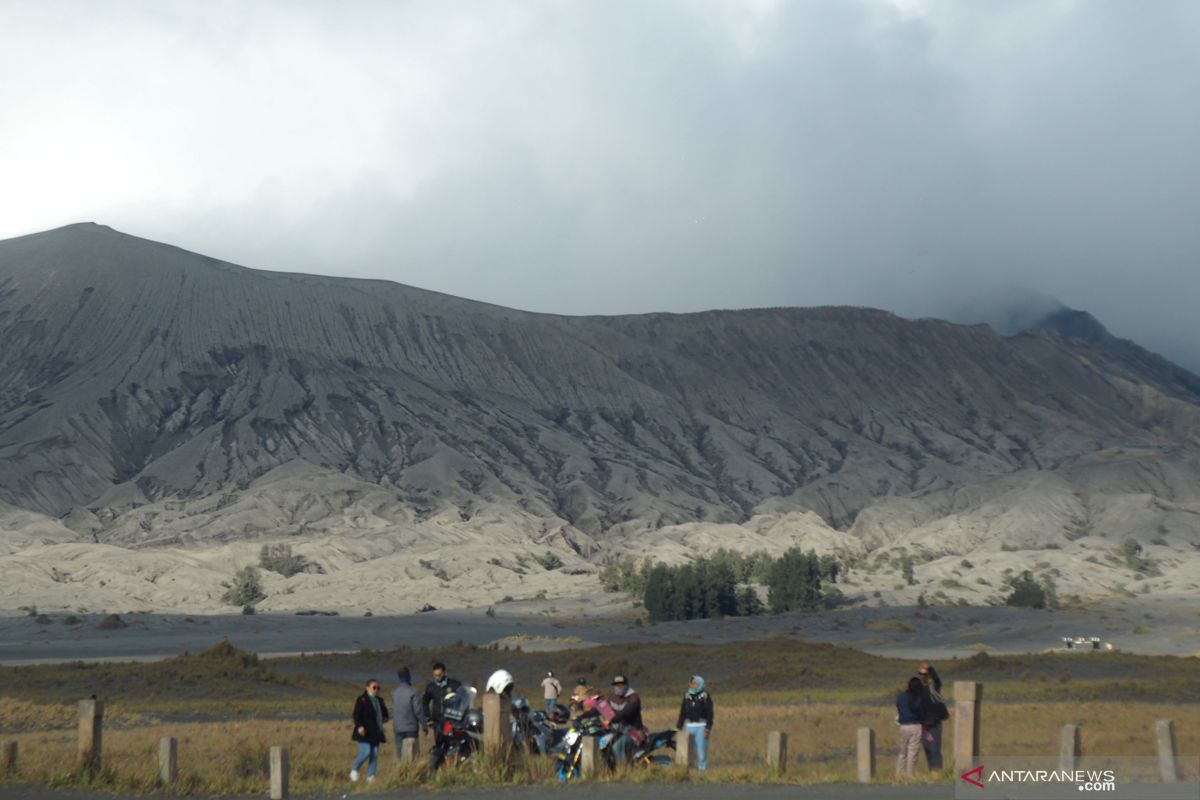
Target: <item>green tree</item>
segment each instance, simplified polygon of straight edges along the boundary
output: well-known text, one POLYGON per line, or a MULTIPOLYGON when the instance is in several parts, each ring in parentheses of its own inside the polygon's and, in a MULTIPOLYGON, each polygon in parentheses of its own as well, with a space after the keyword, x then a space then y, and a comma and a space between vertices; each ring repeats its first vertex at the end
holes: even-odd
POLYGON ((250 606, 266 597, 262 589, 261 582, 258 569, 253 566, 247 566, 235 572, 231 582, 222 597, 222 601, 228 604, 238 606, 250 606))
POLYGON ((1046 607, 1046 593, 1044 587, 1035 579, 1030 571, 1026 570, 1016 577, 1009 580, 1011 591, 1005 600, 1007 606, 1041 609, 1046 607))
POLYGON ((908 585, 911 586, 916 584, 913 561, 909 554, 904 553, 901 558, 901 566, 902 576, 908 585))
POLYGON ((838 575, 841 569, 839 563, 834 556, 830 554, 820 556, 820 569, 821 577, 831 583, 836 584, 838 575))
POLYGON ((262 545, 259 557, 259 567, 277 573, 285 577, 290 577, 306 570, 308 563, 304 557, 293 553, 291 545, 286 544, 262 545))
POLYGON ((666 621, 674 618, 674 594, 673 577, 669 568, 664 565, 657 565, 648 571, 644 594, 643 604, 652 622, 666 621))
POLYGON ((741 589, 737 594, 736 616, 754 616, 759 615, 765 612, 765 607, 758 594, 752 587, 746 586, 741 589))
POLYGON ((812 552, 806 553, 795 547, 785 552, 772 566, 768 579, 768 601, 772 612, 777 613, 800 609, 812 609, 819 605, 822 597, 819 558, 812 552))

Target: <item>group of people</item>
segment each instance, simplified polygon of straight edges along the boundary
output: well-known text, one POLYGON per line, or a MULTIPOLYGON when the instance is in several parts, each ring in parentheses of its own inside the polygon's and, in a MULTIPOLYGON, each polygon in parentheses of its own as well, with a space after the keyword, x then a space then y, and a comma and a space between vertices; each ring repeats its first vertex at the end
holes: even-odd
POLYGON ((421 735, 429 735, 432 726, 438 725, 443 717, 443 699, 448 692, 461 688, 461 683, 447 675, 445 663, 433 663, 431 679, 422 693, 413 688, 411 670, 406 666, 397 670, 397 685, 391 694, 393 712, 389 712, 388 706, 380 696, 380 682, 374 678, 367 681, 363 694, 358 697, 354 706, 352 740, 359 744, 359 752, 349 776, 351 781, 359 781, 361 768, 367 764, 368 771, 366 779, 369 783, 375 779, 380 745, 386 742, 386 724, 391 720, 397 756, 402 759, 405 740, 412 740, 414 749, 421 735))
MULTIPOLYGON (((429 736, 431 729, 436 741, 442 734, 443 698, 463 688, 461 682, 448 676, 445 664, 438 661, 432 665, 431 679, 420 693, 413 685, 410 668, 402 666, 397 672, 397 685, 391 694, 391 710, 380 695, 381 685, 377 679, 371 678, 354 704, 352 740, 359 744, 359 752, 349 776, 351 781, 359 781, 363 767, 367 768, 366 780, 371 783, 376 776, 380 746, 385 743, 387 722, 391 722, 397 757, 403 759, 406 739, 415 749, 421 735, 429 736)), ((603 727, 616 735, 612 748, 618 762, 625 763, 649 733, 643 724, 641 699, 623 674, 614 676, 608 693, 592 687, 586 678, 579 678, 567 704, 559 703, 563 690, 561 683, 550 670, 541 682, 548 720, 561 721, 591 715, 601 716, 603 727)), ((714 704, 702 676, 694 675, 690 680, 679 710, 676 729, 693 737, 698 769, 707 770, 709 739, 714 723, 714 704)), ((508 678, 505 689, 511 691, 511 676, 500 670, 508 678)))
MULTIPOLYGON (((372 677, 354 705, 352 739, 359 744, 359 752, 349 776, 351 781, 359 781, 361 768, 367 765, 367 782, 375 779, 380 745, 386 742, 386 725, 390 720, 398 759, 403 757, 405 740, 412 740, 414 749, 421 734, 440 736, 443 717, 443 698, 461 689, 461 682, 448 676, 444 662, 433 663, 431 679, 422 692, 413 687, 410 669, 404 666, 397 671, 397 687, 391 692, 392 712, 380 694, 380 682, 372 677)), ((603 727, 617 735, 612 745, 617 761, 624 764, 649 733, 643 724, 641 699, 623 674, 614 676, 608 693, 590 686, 586 678, 579 678, 567 704, 569 714, 561 713, 562 685, 551 670, 541 682, 548 720, 600 715, 603 727)), ((942 722, 950 716, 941 694, 942 682, 935 668, 925 661, 896 698, 899 745, 896 774, 912 777, 922 749, 930 771, 941 771, 943 764, 941 748, 942 722)), ((714 722, 714 703, 702 676, 693 675, 682 700, 675 729, 692 738, 699 771, 708 769, 708 746, 714 722)), ((511 690, 511 675, 505 688, 511 690)))
POLYGON ((897 719, 899 727, 899 748, 896 770, 898 776, 913 777, 920 751, 924 750, 929 771, 940 771, 943 766, 941 747, 942 723, 950 715, 941 694, 942 682, 933 666, 926 661, 919 666, 917 674, 909 679, 906 689, 896 697, 897 719))

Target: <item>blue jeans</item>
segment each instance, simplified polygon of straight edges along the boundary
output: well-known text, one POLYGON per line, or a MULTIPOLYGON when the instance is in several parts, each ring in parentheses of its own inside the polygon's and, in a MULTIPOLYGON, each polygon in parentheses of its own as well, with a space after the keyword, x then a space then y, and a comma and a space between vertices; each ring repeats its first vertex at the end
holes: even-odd
POLYGON ((922 743, 926 756, 927 764, 930 770, 942 770, 943 762, 941 742, 942 734, 942 723, 939 721, 923 731, 922 743), (930 735, 933 741, 929 740, 930 735))
POLYGON ((547 716, 552 715, 557 705, 557 702, 555 698, 546 698, 546 712, 547 716))
POLYGON ((626 734, 622 734, 617 737, 612 746, 612 752, 615 758, 617 764, 625 764, 629 759, 636 747, 633 739, 626 734))
POLYGON ((379 745, 362 742, 359 745, 359 755, 353 766, 353 770, 359 770, 365 762, 369 761, 368 775, 373 776, 376 774, 379 750, 379 745))
POLYGON ((707 760, 708 740, 706 736, 706 723, 702 722, 694 723, 688 721, 685 725, 685 735, 691 736, 693 740, 693 747, 696 753, 697 764, 699 771, 704 772, 707 768, 707 760))

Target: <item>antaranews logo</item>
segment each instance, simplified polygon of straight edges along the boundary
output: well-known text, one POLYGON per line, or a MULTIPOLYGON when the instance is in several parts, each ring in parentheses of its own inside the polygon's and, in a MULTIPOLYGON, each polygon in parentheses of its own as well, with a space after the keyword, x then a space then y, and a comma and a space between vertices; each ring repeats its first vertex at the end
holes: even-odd
POLYGON ((986 788, 986 783, 1021 784, 1049 783, 1054 784, 1075 784, 1078 791, 1114 791, 1116 787, 1116 776, 1114 770, 1061 770, 1015 769, 993 770, 985 772, 986 766, 982 764, 960 775, 961 779, 981 789, 986 788))
POLYGON ((1145 757, 1112 757, 1100 756, 1078 757, 1074 765, 1061 758, 1033 756, 1001 756, 989 755, 962 772, 955 784, 955 797, 959 800, 1069 800, 1089 796, 1096 796, 1114 800, 1200 800, 1200 784, 1196 781, 1200 770, 1200 758, 1175 758, 1175 770, 1166 779, 1163 764, 1159 759, 1145 757))
POLYGON ((982 782, 985 766, 981 764, 973 769, 966 772, 961 775, 961 779, 979 788, 985 788, 985 784, 982 782), (970 777, 974 774, 974 778, 970 777))

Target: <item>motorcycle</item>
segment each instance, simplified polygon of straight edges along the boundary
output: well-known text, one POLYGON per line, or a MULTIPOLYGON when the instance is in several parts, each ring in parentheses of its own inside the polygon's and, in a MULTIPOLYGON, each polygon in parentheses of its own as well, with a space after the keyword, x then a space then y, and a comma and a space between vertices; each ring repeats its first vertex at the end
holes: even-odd
POLYGON ((514 747, 527 749, 531 755, 548 755, 560 750, 566 731, 555 728, 552 723, 556 720, 539 711, 533 711, 526 697, 518 696, 512 700, 511 721, 514 747))
MULTIPOLYGON (((610 771, 616 771, 619 761, 613 748, 620 736, 619 732, 607 729, 597 716, 585 716, 575 721, 564 737, 558 763, 559 780, 565 783, 578 779, 581 773, 581 759, 583 748, 583 740, 587 737, 599 737, 598 748, 604 763, 610 771)), ((675 730, 664 730, 648 734, 644 743, 635 747, 629 757, 628 763, 649 766, 670 766, 674 761, 673 756, 661 751, 667 749, 675 749, 675 730)))
POLYGON ((483 731, 483 717, 481 711, 472 707, 477 690, 471 687, 463 687, 456 691, 451 691, 443 698, 442 718, 435 727, 435 742, 430 753, 430 770, 435 771, 445 764, 463 764, 474 760, 481 747, 483 731))

